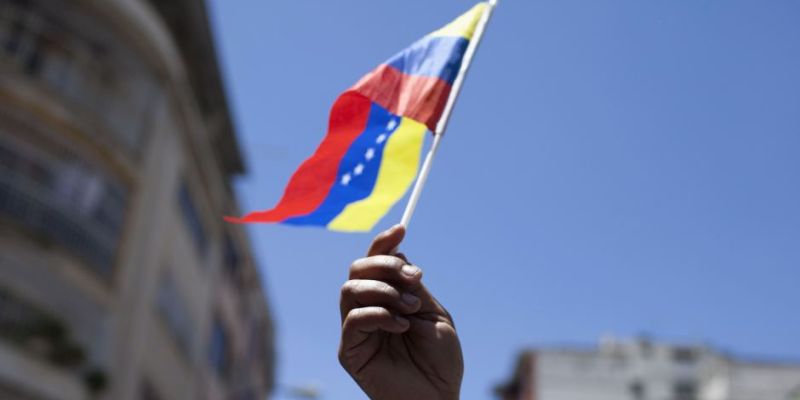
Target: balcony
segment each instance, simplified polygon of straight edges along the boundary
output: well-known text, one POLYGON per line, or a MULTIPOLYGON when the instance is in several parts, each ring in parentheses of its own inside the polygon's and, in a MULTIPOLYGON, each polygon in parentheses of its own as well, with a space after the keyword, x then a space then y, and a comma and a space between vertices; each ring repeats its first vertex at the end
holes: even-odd
MULTIPOLYGON (((90 398, 89 394, 97 394, 105 388, 106 377, 104 372, 87 364, 84 348, 73 341, 68 327, 62 320, 30 303, 15 293, 0 286, 0 379, 17 387, 45 398, 74 399, 83 399, 90 398)), ((0 398, 4 398, 2 388, 0 388, 0 398)))
POLYGON ((112 32, 96 27, 81 26, 85 16, 78 13, 80 9, 60 1, 13 0, 0 2, 0 66, 23 77, 29 77, 29 81, 13 78, 6 82, 41 88, 44 95, 65 106, 82 125, 90 126, 86 134, 114 148, 123 149, 128 155, 137 156, 158 96, 158 87, 149 72, 112 32))
POLYGON ((45 241, 60 244, 82 259, 93 273, 107 280, 111 278, 116 250, 115 236, 110 235, 94 223, 89 223, 86 219, 76 216, 52 198, 50 194, 44 193, 36 188, 23 182, 15 182, 0 169, 0 214, 19 223, 45 241))
POLYGON ((110 281, 113 274, 116 255, 127 202, 127 193, 125 189, 112 183, 100 174, 71 160, 48 159, 44 152, 26 148, 9 140, 0 140, 0 218, 17 223, 38 241, 46 246, 59 246, 76 256, 92 274, 104 281, 110 281))

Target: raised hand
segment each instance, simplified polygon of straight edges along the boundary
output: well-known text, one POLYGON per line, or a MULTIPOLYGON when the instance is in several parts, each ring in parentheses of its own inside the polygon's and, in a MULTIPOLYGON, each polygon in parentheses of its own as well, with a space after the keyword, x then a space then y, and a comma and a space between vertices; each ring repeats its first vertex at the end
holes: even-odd
POLYGON ((350 268, 349 279, 342 287, 341 296, 342 335, 339 351, 339 359, 342 365, 372 400, 413 400, 458 399, 463 373, 463 360, 459 341, 451 316, 423 285, 421 269, 409 263, 405 256, 389 254, 401 243, 406 229, 398 225, 378 235, 373 242, 366 257, 355 261, 350 268))

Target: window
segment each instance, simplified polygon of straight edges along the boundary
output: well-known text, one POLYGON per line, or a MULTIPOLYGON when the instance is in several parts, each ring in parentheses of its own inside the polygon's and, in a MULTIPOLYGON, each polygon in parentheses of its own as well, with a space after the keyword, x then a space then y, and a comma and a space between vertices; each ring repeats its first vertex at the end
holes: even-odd
POLYGON ((205 255, 208 247, 208 238, 198 209, 192 198, 186 182, 182 182, 179 191, 179 202, 182 216, 197 249, 203 255, 205 255))
POLYGON ((99 172, 99 168, 79 160, 77 155, 59 156, 23 143, 10 140, 0 140, 0 214, 4 214, 49 243, 58 244, 82 259, 91 270, 106 279, 111 276, 127 209, 128 190, 99 172))
POLYGON ((672 352, 672 358, 674 362, 681 364, 687 364, 685 365, 693 364, 697 361, 698 355, 696 350, 691 348, 685 347, 676 347, 672 352))
POLYGON ((240 295, 240 307, 247 307, 247 301, 241 301, 246 292, 246 277, 243 269, 242 260, 238 250, 237 245, 233 238, 230 234, 226 234, 224 239, 223 268, 224 274, 228 281, 233 285, 240 295))
POLYGON ((225 329, 219 318, 215 318, 212 329, 209 347, 209 361, 216 374, 221 378, 225 379, 229 376, 231 360, 230 361, 229 345, 228 343, 229 339, 225 329))
POLYGON ((13 292, 0 286, 0 339, 10 344, 18 346, 21 351, 31 350, 30 343, 35 341, 38 345, 37 350, 31 353, 30 355, 46 360, 58 367, 75 368, 81 368, 86 360, 86 350, 74 342, 71 334, 69 325, 48 310, 44 310, 27 299, 18 296, 13 292))
POLYGON ((165 322, 170 333, 180 349, 187 357, 191 352, 191 347, 194 329, 188 309, 175 284, 171 276, 167 274, 163 276, 158 291, 156 302, 156 307, 165 322))
POLYGON ((674 400, 697 400, 697 385, 693 382, 677 382, 673 388, 674 400))
POLYGON ((237 277, 240 265, 240 257, 237 250, 236 246, 232 238, 229 234, 226 234, 224 244, 225 248, 224 253, 225 270, 232 279, 236 279, 237 277))
POLYGON ((646 392, 644 384, 641 381, 637 380, 630 383, 629 390, 631 394, 631 398, 634 400, 644 400, 646 397, 646 392))

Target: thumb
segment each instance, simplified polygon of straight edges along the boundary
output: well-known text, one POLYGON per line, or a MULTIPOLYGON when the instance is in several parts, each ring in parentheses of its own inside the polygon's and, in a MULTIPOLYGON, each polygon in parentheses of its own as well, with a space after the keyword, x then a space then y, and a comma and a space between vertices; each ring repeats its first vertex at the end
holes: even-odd
POLYGON ((367 256, 384 255, 390 255, 393 250, 399 246, 403 239, 406 231, 403 225, 398 224, 387 230, 377 235, 373 241, 368 251, 367 256))

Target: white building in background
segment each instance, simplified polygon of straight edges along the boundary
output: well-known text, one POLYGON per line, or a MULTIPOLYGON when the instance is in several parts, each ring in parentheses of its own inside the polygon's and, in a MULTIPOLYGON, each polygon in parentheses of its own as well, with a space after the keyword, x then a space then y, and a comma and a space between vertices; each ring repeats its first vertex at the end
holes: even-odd
POLYGON ((265 399, 272 387, 274 363, 272 324, 260 275, 244 229, 222 222, 222 215, 240 215, 230 181, 244 169, 220 76, 204 0, 0 0, 0 400, 82 400, 265 399))
POLYGON ((503 400, 800 400, 800 363, 763 362, 733 358, 705 346, 686 346, 640 340, 625 341, 605 340, 595 349, 561 348, 544 348, 524 352, 519 356, 513 377, 506 383, 496 388, 496 395, 503 400))

